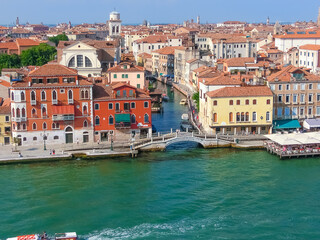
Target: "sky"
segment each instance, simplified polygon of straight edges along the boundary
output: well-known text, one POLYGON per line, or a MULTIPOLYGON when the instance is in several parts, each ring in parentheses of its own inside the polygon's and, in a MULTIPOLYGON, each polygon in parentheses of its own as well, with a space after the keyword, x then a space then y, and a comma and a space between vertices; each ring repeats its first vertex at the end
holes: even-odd
POLYGON ((2 10, 0 16, 0 25, 14 24, 16 17, 19 17, 21 23, 29 22, 30 24, 34 24, 42 22, 45 24, 54 24, 71 21, 73 24, 106 22, 109 17, 109 13, 114 10, 119 11, 124 24, 140 24, 145 19, 152 24, 161 23, 183 23, 183 21, 200 16, 201 23, 216 23, 231 20, 236 20, 248 22, 265 22, 268 16, 270 17, 270 22, 282 22, 309 21, 311 20, 316 21, 320 4, 320 0, 213 0, 1 0, 2 10))

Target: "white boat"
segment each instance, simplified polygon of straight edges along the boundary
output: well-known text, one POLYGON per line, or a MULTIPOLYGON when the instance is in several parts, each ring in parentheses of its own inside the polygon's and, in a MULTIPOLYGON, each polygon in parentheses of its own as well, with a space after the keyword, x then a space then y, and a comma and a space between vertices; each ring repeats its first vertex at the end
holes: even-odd
POLYGON ((183 113, 185 114, 182 114, 181 119, 184 120, 189 120, 189 117, 187 113, 183 113))
POLYGON ((77 236, 76 232, 57 233, 56 233, 54 238, 48 238, 47 234, 45 232, 41 235, 39 234, 23 235, 19 236, 10 238, 7 238, 7 240, 48 240, 52 239, 57 240, 77 240, 77 236))
POLYGON ((182 105, 186 105, 187 104, 187 100, 185 99, 181 99, 180 104, 182 105))

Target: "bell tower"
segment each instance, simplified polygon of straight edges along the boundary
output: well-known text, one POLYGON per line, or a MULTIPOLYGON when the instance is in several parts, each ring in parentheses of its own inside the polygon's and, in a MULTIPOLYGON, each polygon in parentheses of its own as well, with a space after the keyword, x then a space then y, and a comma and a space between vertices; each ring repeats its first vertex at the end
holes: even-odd
POLYGON ((109 35, 111 38, 115 38, 120 36, 121 32, 121 26, 120 13, 114 11, 110 13, 110 18, 108 22, 109 28, 109 35))

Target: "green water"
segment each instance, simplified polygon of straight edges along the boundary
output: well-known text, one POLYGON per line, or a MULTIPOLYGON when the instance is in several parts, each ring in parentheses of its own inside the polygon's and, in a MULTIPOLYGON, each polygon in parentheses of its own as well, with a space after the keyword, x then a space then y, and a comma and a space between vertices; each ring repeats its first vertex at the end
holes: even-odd
POLYGON ((138 159, 120 159, 114 160, 82 161, 0 166, 0 239, 18 235, 46 231, 51 235, 55 232, 77 231, 81 239, 320 239, 320 233, 320 174, 320 158, 298 159, 283 161, 263 151, 244 151, 228 149, 219 149, 207 150, 196 148, 189 144, 171 146, 165 153, 150 153, 141 155, 138 159))

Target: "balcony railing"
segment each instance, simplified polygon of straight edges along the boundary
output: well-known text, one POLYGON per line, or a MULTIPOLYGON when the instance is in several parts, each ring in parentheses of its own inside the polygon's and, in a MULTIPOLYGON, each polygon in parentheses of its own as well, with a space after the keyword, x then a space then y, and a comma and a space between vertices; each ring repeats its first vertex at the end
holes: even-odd
POLYGON ((131 128, 131 123, 115 123, 115 128, 118 129, 131 128))
POLYGON ((17 122, 23 122, 27 121, 27 118, 25 117, 12 117, 12 121, 17 122))
POLYGON ((72 99, 68 99, 68 104, 74 104, 74 100, 72 99))
POLYGON ((36 100, 31 100, 31 105, 34 105, 32 106, 36 105, 36 100))
POLYGON ((52 102, 53 106, 54 105, 58 104, 58 100, 57 99, 53 99, 52 102))
POLYGON ((53 121, 73 121, 74 119, 74 115, 53 115, 52 118, 53 121))

